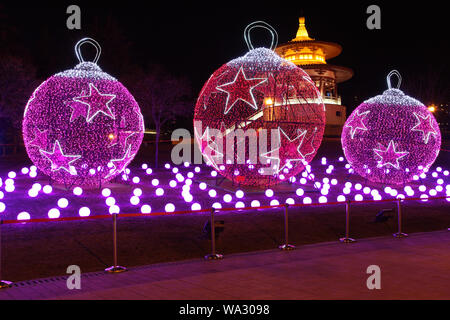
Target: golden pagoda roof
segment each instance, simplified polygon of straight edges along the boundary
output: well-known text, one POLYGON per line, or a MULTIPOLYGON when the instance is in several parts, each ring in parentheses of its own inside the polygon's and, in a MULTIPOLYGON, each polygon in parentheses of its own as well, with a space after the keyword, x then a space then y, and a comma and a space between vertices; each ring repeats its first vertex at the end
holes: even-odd
POLYGON ((305 19, 304 17, 300 17, 299 20, 299 28, 298 28, 296 36, 292 41, 300 41, 311 40, 315 40, 311 38, 310 38, 307 31, 305 23, 305 19))
POLYGON ((302 48, 311 48, 312 50, 321 49, 325 57, 325 59, 329 59, 338 56, 342 52, 342 48, 339 44, 330 42, 323 41, 319 41, 309 37, 308 31, 307 31, 304 17, 299 17, 299 27, 295 38, 288 42, 277 46, 275 51, 283 57, 287 51, 301 51, 302 48))

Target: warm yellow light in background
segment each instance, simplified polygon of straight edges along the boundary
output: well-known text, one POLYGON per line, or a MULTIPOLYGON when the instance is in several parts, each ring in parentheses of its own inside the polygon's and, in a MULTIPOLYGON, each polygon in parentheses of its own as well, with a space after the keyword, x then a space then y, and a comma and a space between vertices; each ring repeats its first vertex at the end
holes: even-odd
POLYGON ((271 97, 267 97, 269 98, 266 98, 264 102, 266 104, 264 105, 269 105, 269 106, 273 105, 273 101, 271 97))
POLYGON ((116 137, 115 136, 113 133, 110 133, 108 136, 109 139, 112 140, 116 137))
POLYGON ((430 105, 428 108, 429 111, 431 112, 435 112, 436 110, 436 109, 435 105, 430 105))

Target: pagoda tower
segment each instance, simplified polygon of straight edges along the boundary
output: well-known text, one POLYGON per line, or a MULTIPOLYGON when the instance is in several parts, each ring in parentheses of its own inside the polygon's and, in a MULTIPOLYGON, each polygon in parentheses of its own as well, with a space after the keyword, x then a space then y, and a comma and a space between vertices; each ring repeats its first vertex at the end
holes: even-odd
POLYGON ((346 120, 346 107, 341 104, 341 98, 338 93, 337 88, 337 84, 348 80, 353 77, 353 72, 350 68, 328 64, 327 60, 336 57, 342 52, 342 48, 339 44, 330 42, 319 41, 309 37, 305 24, 305 17, 299 17, 299 27, 295 38, 288 42, 278 46, 275 50, 280 56, 292 62, 300 67, 307 72, 318 88, 321 93, 326 109, 326 122, 325 135, 330 136, 340 136, 344 124, 346 120))

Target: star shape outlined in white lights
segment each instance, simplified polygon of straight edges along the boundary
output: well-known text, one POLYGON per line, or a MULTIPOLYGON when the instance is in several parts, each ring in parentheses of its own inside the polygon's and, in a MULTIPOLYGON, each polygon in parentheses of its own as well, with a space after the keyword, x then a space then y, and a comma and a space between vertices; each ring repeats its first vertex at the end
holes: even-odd
POLYGON ((274 148, 270 151, 263 153, 260 156, 264 158, 271 159, 270 161, 271 165, 273 159, 276 163, 276 165, 270 168, 275 171, 272 175, 275 175, 282 171, 287 165, 293 161, 304 161, 305 157, 300 150, 302 146, 308 130, 302 130, 298 129, 299 135, 292 139, 287 135, 281 127, 278 127, 278 146, 274 148), (282 135, 281 137, 280 131, 287 140, 288 140, 288 144, 292 144, 297 140, 299 140, 299 143, 296 148, 296 152, 301 158, 290 158, 286 159, 284 164, 280 167, 281 158, 280 160, 279 151, 283 145, 281 141, 282 135), (275 155, 271 154, 275 153, 275 155))
POLYGON ((81 155, 70 155, 64 154, 59 141, 56 140, 53 147, 53 151, 49 152, 41 149, 38 151, 51 162, 51 171, 57 171, 61 169, 66 171, 72 175, 77 175, 76 168, 70 165, 70 164, 75 161, 81 158, 81 155))
POLYGON ((416 118, 418 122, 416 124, 411 130, 412 131, 418 131, 423 133, 423 139, 425 144, 428 144, 430 136, 431 135, 437 136, 437 133, 433 127, 431 114, 428 114, 428 115, 424 117, 421 115, 415 112, 413 112, 413 113, 416 118), (428 122, 425 121, 428 120, 428 122))
POLYGON ((42 130, 42 131, 38 128, 36 126, 35 134, 33 140, 30 141, 29 145, 32 146, 38 147, 40 149, 46 149, 47 145, 47 141, 48 137, 47 132, 49 130, 42 130))
POLYGON ((365 118, 370 112, 370 110, 360 113, 357 111, 354 113, 351 119, 345 126, 346 127, 351 127, 350 131, 351 139, 353 139, 358 129, 363 130, 361 131, 366 131, 368 130, 363 121, 365 118))
POLYGON ((136 154, 130 154, 132 145, 130 143, 123 157, 118 159, 114 159, 110 160, 110 162, 114 168, 110 168, 109 172, 105 177, 106 180, 108 178, 115 174, 123 172, 129 164, 133 159, 136 154), (115 165, 118 161, 119 165, 115 165), (122 161, 126 160, 125 161, 125 162, 122 161))
POLYGON ((251 107, 256 110, 258 110, 257 102, 253 94, 253 89, 267 81, 267 78, 254 78, 248 79, 245 74, 242 65, 238 71, 233 81, 228 83, 223 84, 216 87, 216 91, 217 90, 227 93, 227 97, 225 105, 225 109, 224 114, 226 114, 230 111, 237 101, 241 100, 246 103, 251 107), (245 81, 245 89, 241 87, 245 81), (244 90, 246 96, 242 97, 244 90), (230 97, 232 97, 232 101, 230 104, 230 97), (224 88, 229 88, 228 90, 224 88))
POLYGON ((82 95, 78 97, 74 97, 73 101, 82 103, 88 106, 88 109, 86 118, 86 122, 91 122, 95 118, 97 114, 102 113, 106 116, 110 117, 112 119, 116 119, 110 108, 109 103, 117 97, 113 94, 107 94, 101 93, 98 89, 93 83, 89 83, 89 95, 82 95))
POLYGON ((380 168, 391 165, 391 166, 399 171, 400 167, 399 160, 403 158, 410 153, 406 151, 395 151, 396 147, 394 141, 390 140, 388 147, 384 150, 380 150, 385 147, 383 145, 379 143, 380 149, 375 149, 375 147, 373 150, 377 156, 381 158, 378 162, 378 163, 377 167, 380 168), (395 161, 395 164, 392 162, 395 161))
MULTIPOLYGON (((220 170, 217 164, 217 161, 215 161, 211 158, 222 158, 222 159, 219 164, 223 164, 223 153, 218 150, 218 146, 216 142, 212 140, 209 132, 210 128, 207 126, 204 131, 201 135, 198 133, 198 131, 197 127, 193 127, 196 132, 196 134, 197 142, 200 148, 203 155, 211 164, 216 170, 220 171, 220 170), (214 152, 216 154, 212 156, 211 152, 208 151, 204 152, 207 148, 214 152), (203 142, 206 142, 206 146, 204 148, 203 146, 203 142), (216 145, 213 148, 212 145, 216 145)), ((221 138, 223 137, 216 137, 216 139, 221 138)), ((222 152, 223 150, 223 144, 222 146, 222 152)))

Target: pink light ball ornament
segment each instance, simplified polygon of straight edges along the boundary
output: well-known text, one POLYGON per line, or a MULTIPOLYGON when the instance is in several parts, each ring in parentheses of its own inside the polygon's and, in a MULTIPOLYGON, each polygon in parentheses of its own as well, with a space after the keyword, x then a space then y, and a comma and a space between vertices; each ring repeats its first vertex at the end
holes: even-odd
POLYGON ((83 207, 79 209, 79 216, 82 217, 86 217, 90 215, 90 209, 87 207, 83 207))
POLYGON ((250 50, 243 56, 230 61, 214 72, 202 88, 196 104, 194 118, 194 132, 197 144, 207 164, 212 166, 214 170, 239 185, 248 185, 266 187, 287 180, 301 172, 314 157, 321 143, 325 125, 325 107, 320 93, 308 74, 293 63, 280 57, 272 50, 276 47, 277 37, 276 31, 266 23, 261 21, 250 24, 245 30, 244 37, 250 50), (254 49, 249 36, 250 30, 260 27, 269 30, 272 36, 272 44, 271 49, 263 48, 254 49))
POLYGON ((390 80, 393 74, 399 78, 398 87, 400 87, 401 78, 398 72, 394 70, 387 75, 388 89, 382 94, 367 100, 357 107, 347 120, 344 126, 341 137, 343 149, 346 158, 356 173, 373 182, 385 184, 404 185, 418 176, 425 175, 437 157, 441 146, 441 133, 437 122, 432 113, 421 102, 406 95, 401 90, 391 88, 390 80))
POLYGON ((141 208, 141 213, 146 214, 152 213, 151 212, 151 206, 147 204, 144 204, 141 208))
POLYGON ((83 191, 81 187, 75 187, 73 190, 73 194, 77 196, 78 196, 82 195, 83 191))
POLYGON ((97 63, 101 50, 99 45, 94 39, 86 38, 79 41, 75 46, 76 54, 80 62, 75 68, 55 74, 40 85, 34 92, 26 105, 23 122, 23 138, 28 155, 37 168, 56 181, 67 186, 76 185, 85 188, 94 188, 112 179, 123 172, 139 150, 143 138, 144 126, 143 118, 137 102, 124 86, 117 80, 101 70, 97 63), (89 43, 98 50, 93 62, 85 62, 80 51, 81 44, 89 43))
POLYGON ((59 209, 55 208, 53 208, 48 211, 48 217, 52 219, 55 219, 60 217, 60 213, 59 209))
POLYGON ((175 211, 175 207, 172 203, 168 203, 167 205, 166 203, 165 210, 168 213, 174 212, 175 211))
POLYGON ((18 214, 17 219, 18 220, 30 220, 31 218, 29 213, 27 212, 22 212, 18 214))

